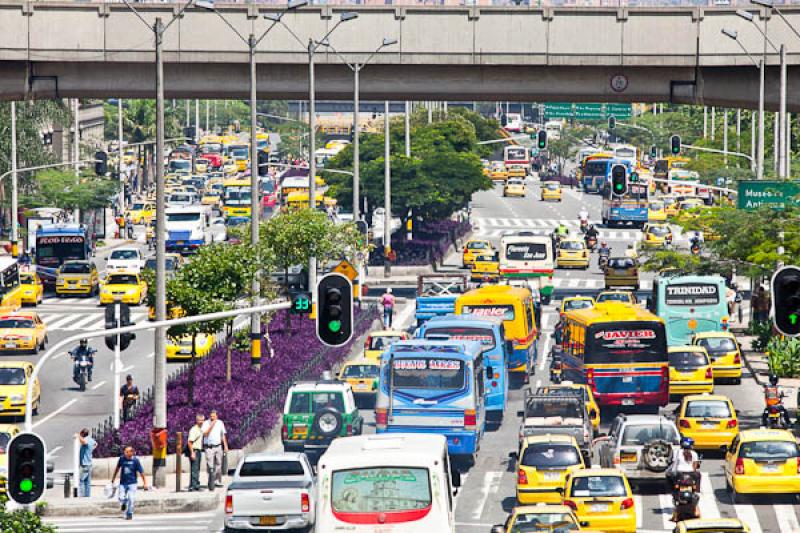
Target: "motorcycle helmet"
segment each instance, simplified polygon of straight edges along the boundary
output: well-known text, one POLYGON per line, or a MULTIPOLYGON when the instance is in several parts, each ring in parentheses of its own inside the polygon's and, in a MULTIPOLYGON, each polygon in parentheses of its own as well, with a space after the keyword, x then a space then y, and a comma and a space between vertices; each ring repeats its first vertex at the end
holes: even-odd
POLYGON ((770 373, 769 378, 769 383, 773 386, 777 386, 778 384, 779 379, 777 375, 773 373, 770 373))
POLYGON ((607 245, 607 242, 606 241, 602 241, 601 245, 604 247, 608 246, 607 245))
POLYGON ((689 437, 683 437, 682 439, 681 437, 680 445, 682 449, 691 449, 694 443, 693 439, 689 437))
POLYGON ((79 343, 80 347, 84 348, 88 347, 88 339, 84 338, 79 341, 79 343))

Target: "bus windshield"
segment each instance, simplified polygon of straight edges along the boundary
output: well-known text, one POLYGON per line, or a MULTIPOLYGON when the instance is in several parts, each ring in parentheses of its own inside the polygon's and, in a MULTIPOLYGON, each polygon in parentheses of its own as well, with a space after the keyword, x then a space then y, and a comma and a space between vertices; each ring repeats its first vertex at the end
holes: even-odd
MULTIPOLYGON (((480 342, 483 347, 483 352, 491 350, 496 346, 495 338, 491 329, 476 327, 465 327, 452 326, 448 327, 430 328, 425 330, 425 337, 429 338, 434 336, 443 337, 454 340, 471 340, 480 342)), ((513 315, 513 306, 510 311, 513 315)))
POLYGON ((534 243, 515 243, 506 245, 506 259, 514 261, 530 261, 543 260, 547 258, 547 246, 543 243, 534 243))
POLYGON ((427 358, 421 357, 412 359, 394 359, 392 364, 393 378, 393 386, 399 389, 409 389, 460 390, 464 388, 465 376, 464 362, 456 359, 427 358))
POLYGON ((428 468, 392 467, 391 466, 333 471, 331 483, 331 499, 333 510, 340 513, 364 513, 368 514, 385 513, 393 513, 430 508, 432 500, 428 468))
POLYGON ((636 322, 628 323, 604 323, 591 325, 587 333, 585 364, 620 364, 668 362, 664 326, 659 322, 646 323, 636 322))
POLYGON ((250 187, 227 187, 225 190, 225 201, 227 202, 232 200, 235 201, 245 201, 249 202, 251 198, 250 187))
POLYGON ((599 161, 586 161, 585 167, 584 174, 590 176, 604 176, 607 174, 608 164, 607 160, 601 160, 599 161))

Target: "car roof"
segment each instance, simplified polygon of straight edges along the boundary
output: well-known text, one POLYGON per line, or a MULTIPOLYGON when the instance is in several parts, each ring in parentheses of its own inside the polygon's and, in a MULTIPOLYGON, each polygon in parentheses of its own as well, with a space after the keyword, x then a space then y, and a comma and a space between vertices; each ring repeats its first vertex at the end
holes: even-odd
POLYGON ((409 335, 405 331, 399 330, 380 330, 373 332, 369 333, 369 337, 402 337, 409 335))
POLYGON ((0 433, 17 433, 21 431, 19 427, 15 424, 0 424, 0 433))
POLYGON ((742 528, 743 532, 745 526, 742 521, 736 518, 700 518, 698 519, 683 520, 681 523, 687 531, 692 531, 699 529, 709 531, 713 528, 742 528))
POLYGON ((292 385, 290 392, 309 392, 329 390, 343 391, 344 389, 348 389, 351 387, 348 383, 330 380, 332 381, 306 382, 299 382, 292 385))
POLYGON ((374 359, 366 358, 357 358, 343 363, 343 367, 359 365, 380 366, 380 362, 374 359))
POLYGON ((559 434, 540 434, 527 436, 523 439, 523 445, 528 445, 540 443, 561 443, 574 444, 577 448, 577 442, 573 435, 559 434))
POLYGON ((704 347, 696 345, 680 345, 676 346, 672 346, 668 347, 668 353, 694 352, 702 353, 706 353, 706 349, 704 347))
POLYGON ((662 415, 638 414, 634 414, 632 415, 621 415, 626 424, 668 424, 674 427, 674 422, 668 418, 662 415))
POLYGON ((735 335, 728 331, 709 331, 705 332, 699 332, 694 334, 694 338, 708 338, 721 337, 730 338, 735 340, 735 335))
POLYGON ((556 504, 538 504, 536 505, 523 505, 517 506, 512 509, 512 512, 519 514, 525 513, 528 514, 540 514, 561 512, 567 514, 572 514, 572 509, 564 505, 556 504))
POLYGON ((578 470, 571 472, 572 478, 578 477, 605 476, 626 477, 623 471, 617 468, 602 468, 592 467, 589 468, 578 470))
POLYGON ((681 399, 683 403, 687 403, 691 401, 723 401, 727 403, 732 403, 729 397, 719 394, 712 394, 704 393, 702 394, 694 394, 685 396, 681 399))
POLYGON ((33 367, 33 363, 26 361, 8 361, 0 360, 0 368, 22 368, 33 367))
POLYGON ((783 441, 797 443, 796 439, 792 433, 788 430, 772 429, 751 429, 740 431, 739 436, 741 442, 766 441, 783 441))
POLYGON ((292 460, 302 461, 305 454, 297 452, 259 452, 257 453, 250 453, 245 455, 243 459, 244 463, 255 462, 271 461, 292 460))

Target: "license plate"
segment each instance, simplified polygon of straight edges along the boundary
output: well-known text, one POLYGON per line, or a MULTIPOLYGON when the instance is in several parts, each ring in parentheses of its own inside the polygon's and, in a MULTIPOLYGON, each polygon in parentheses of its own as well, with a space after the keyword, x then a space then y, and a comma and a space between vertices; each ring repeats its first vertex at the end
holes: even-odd
POLYGON ((762 471, 766 473, 777 473, 779 470, 779 465, 775 464, 766 464, 761 467, 762 471))
POLYGON ((623 462, 636 462, 637 460, 637 455, 634 453, 622 453, 620 457, 620 461, 623 462))
POLYGON ((278 519, 274 516, 262 516, 260 517, 259 518, 259 525, 266 526, 272 525, 276 525, 278 519))
POLYGON ((717 428, 718 424, 715 422, 703 422, 702 424, 701 422, 701 427, 705 429, 713 429, 717 428))
POLYGON ((14 343, 5 343, 4 346, 6 348, 16 348, 16 344, 14 343))
POLYGON ((632 383, 633 381, 633 377, 631 376, 623 376, 622 381, 624 383, 632 383))
POLYGON ((635 405, 635 400, 633 399, 627 398, 621 400, 621 405, 626 406, 631 406, 635 405))
POLYGON ((557 481, 561 479, 561 473, 559 472, 545 472, 544 475, 544 480, 547 481, 557 481))
POLYGON ((600 512, 607 512, 609 509, 609 505, 605 503, 598 503, 594 504, 590 504, 590 511, 595 513, 600 512))
MULTIPOLYGON (((185 241, 177 241, 176 243, 177 245, 181 245, 185 244, 185 241)), ((274 521, 274 517, 261 517, 264 518, 273 518, 274 521)))

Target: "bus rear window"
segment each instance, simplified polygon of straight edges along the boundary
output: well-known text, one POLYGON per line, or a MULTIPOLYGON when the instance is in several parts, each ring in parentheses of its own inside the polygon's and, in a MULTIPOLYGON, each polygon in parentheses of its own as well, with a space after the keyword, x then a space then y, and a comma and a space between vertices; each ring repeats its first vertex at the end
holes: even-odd
POLYGON ((331 492, 331 500, 334 513, 344 513, 372 514, 422 510, 429 508, 432 502, 428 468, 391 467, 381 467, 336 471, 332 473, 331 492))
POLYGON ((403 359, 394 358, 392 363, 393 373, 392 385, 396 388, 405 389, 459 390, 464 387, 465 369, 462 361, 453 359, 423 358, 403 359))
POLYGON ((585 364, 616 364, 668 362, 667 350, 664 326, 658 322, 645 323, 637 322, 619 324, 607 323, 589 326, 586 337, 585 364))
POLYGON ((694 283, 689 283, 685 284, 674 284, 665 286, 665 304, 675 306, 691 306, 714 305, 718 304, 720 300, 719 288, 716 284, 694 283))
POLYGON ((605 176, 607 172, 608 165, 607 161, 591 161, 586 163, 585 167, 584 174, 588 176, 605 176))
POLYGON ((547 245, 542 243, 515 243, 506 245, 506 259, 514 261, 530 261, 543 260, 547 258, 547 245))
POLYGON ((443 337, 454 340, 471 340, 480 342, 483 347, 483 352, 493 349, 496 345, 494 334, 491 329, 472 327, 443 327, 439 328, 430 328, 425 331, 425 338, 438 337, 443 337))

